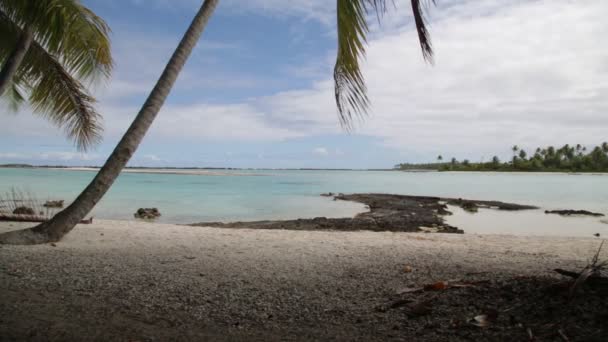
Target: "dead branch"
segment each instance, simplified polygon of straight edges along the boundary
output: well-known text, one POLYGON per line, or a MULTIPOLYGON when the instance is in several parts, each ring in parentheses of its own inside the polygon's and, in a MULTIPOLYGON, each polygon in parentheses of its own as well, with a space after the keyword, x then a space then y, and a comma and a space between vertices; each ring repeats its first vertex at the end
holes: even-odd
MULTIPOLYGON (((39 223, 48 221, 48 218, 42 216, 22 215, 4 214, 0 214, 0 221, 17 222, 26 222, 39 223)), ((91 224, 93 220, 92 216, 92 218, 80 221, 81 224, 91 224)))

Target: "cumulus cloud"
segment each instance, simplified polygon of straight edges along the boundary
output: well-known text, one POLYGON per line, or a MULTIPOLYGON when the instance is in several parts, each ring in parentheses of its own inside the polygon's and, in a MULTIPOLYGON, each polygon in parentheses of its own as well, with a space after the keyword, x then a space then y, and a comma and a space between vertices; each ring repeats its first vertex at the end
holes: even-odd
POLYGON ((325 157, 329 155, 329 151, 324 147, 318 147, 314 149, 313 149, 312 153, 317 156, 325 157))
POLYGON ((162 159, 156 155, 152 154, 147 154, 143 156, 143 160, 144 159, 148 161, 157 162, 162 161, 162 159))
MULTIPOLYGON (((528 147, 547 144, 572 143, 595 144, 604 140, 608 121, 608 83, 605 76, 608 71, 608 44, 601 44, 608 33, 608 23, 603 16, 608 10, 608 2, 593 0, 485 0, 438 1, 438 7, 430 9, 431 31, 436 54, 434 67, 424 63, 405 3, 399 1, 397 14, 387 15, 382 26, 374 25, 364 69, 373 106, 371 116, 358 123, 355 134, 377 138, 385 145, 401 151, 417 151, 421 154, 476 158, 516 144, 528 147)), ((320 59, 303 66, 301 72, 316 80, 309 85, 239 101, 223 101, 188 103, 167 103, 147 139, 188 139, 192 141, 278 141, 323 135, 343 134, 337 120, 331 75, 317 72, 331 70, 330 50, 320 59)), ((232 0, 223 5, 228 11, 240 4, 243 10, 289 18, 299 16, 313 20, 318 24, 333 23, 334 1, 319 0, 309 1, 257 0, 244 2, 232 0)), ((108 88, 112 91, 102 103, 109 137, 121 136, 138 109, 115 101, 122 94, 141 94, 150 86, 137 83, 138 77, 122 79, 120 75, 108 88)), ((130 54, 120 61, 126 66, 150 63, 150 74, 142 72, 142 79, 150 83, 175 42, 157 45, 159 58, 130 54)), ((21 134, 49 135, 46 124, 35 123, 27 116, 13 121, 24 125, 0 127, 0 133, 16 130, 21 134)), ((179 80, 190 87, 198 87, 194 72, 188 72, 179 80)), ((210 42, 208 49, 234 48, 210 42)), ((256 86, 255 79, 250 79, 247 84, 256 86)))
POLYGON ((52 151, 54 152, 31 153, 20 153, 14 152, 0 153, 0 159, 23 160, 48 161, 90 161, 98 159, 100 157, 98 154, 80 153, 65 151, 52 151))

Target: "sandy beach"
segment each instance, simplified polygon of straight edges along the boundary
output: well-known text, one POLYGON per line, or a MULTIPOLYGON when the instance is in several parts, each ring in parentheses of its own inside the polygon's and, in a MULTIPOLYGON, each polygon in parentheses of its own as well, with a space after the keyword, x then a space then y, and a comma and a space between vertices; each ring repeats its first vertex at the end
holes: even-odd
MULTIPOLYGON (((488 337, 479 329, 453 334, 436 327, 431 330, 425 328, 426 319, 410 319, 401 310, 377 310, 405 289, 439 281, 494 281, 525 276, 560 278, 551 270, 555 268, 580 269, 597 249, 600 240, 590 238, 531 237, 491 235, 372 232, 368 231, 350 232, 233 229, 194 227, 128 221, 96 221, 93 225, 79 225, 59 243, 36 246, 0 246, 0 309, 3 314, 0 323, 0 335, 9 340, 119 340, 123 341, 216 340, 388 340, 467 340, 488 337)), ((455 308, 472 317, 477 314, 477 308, 464 306, 455 308)), ((2 231, 20 228, 16 223, 1 223, 2 231)), ((452 295, 468 289, 453 289, 452 295)))

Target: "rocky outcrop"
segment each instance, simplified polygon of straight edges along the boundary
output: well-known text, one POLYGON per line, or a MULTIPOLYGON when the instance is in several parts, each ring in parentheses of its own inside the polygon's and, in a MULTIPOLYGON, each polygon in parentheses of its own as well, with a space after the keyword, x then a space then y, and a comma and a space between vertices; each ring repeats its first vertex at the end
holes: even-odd
POLYGON ((573 210, 567 209, 569 210, 546 210, 545 213, 548 214, 557 214, 563 216, 570 216, 574 215, 600 217, 605 216, 604 214, 600 213, 596 213, 585 210, 573 210))
POLYGON ((43 206, 47 208, 63 208, 64 206, 64 200, 49 200, 44 203, 43 206))
POLYGON ((21 206, 14 209, 13 212, 14 215, 26 215, 31 216, 36 215, 35 211, 32 208, 24 206, 21 206))
POLYGON ((141 208, 137 210, 137 211, 134 215, 135 218, 141 219, 152 220, 157 218, 161 216, 161 214, 157 208, 141 208))
POLYGON ((456 199, 454 198, 440 198, 448 204, 458 206, 465 210, 473 212, 477 212, 477 208, 495 209, 500 210, 515 211, 522 210, 539 209, 539 207, 530 205, 525 205, 495 201, 470 200, 466 200, 461 198, 456 199))
MULTIPOLYGON (((349 195, 339 194, 334 196, 335 200, 353 201, 365 204, 369 207, 369 211, 359 214, 352 218, 333 218, 319 217, 311 219, 279 220, 221 223, 223 222, 204 222, 192 224, 192 226, 231 228, 274 229, 307 230, 326 230, 349 231, 365 230, 378 231, 464 233, 460 229, 446 224, 443 217, 452 213, 448 211, 446 203, 473 208, 492 208, 502 210, 513 210, 536 209, 536 207, 493 201, 481 201, 434 197, 381 194, 353 194, 349 195)), ((328 194, 321 194, 327 197, 328 194)))

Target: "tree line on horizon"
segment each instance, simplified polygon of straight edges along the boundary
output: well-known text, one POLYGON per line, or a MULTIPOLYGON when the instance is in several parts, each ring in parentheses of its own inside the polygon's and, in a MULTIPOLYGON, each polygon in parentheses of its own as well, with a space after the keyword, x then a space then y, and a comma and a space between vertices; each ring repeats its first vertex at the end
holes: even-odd
POLYGON ((403 163, 395 165, 395 169, 402 170, 412 170, 416 169, 446 171, 516 171, 539 172, 608 172, 608 141, 589 149, 581 144, 571 145, 567 144, 559 148, 553 146, 541 147, 536 148, 532 154, 516 145, 512 147, 513 155, 511 159, 506 161, 501 161, 498 156, 493 156, 489 162, 472 162, 467 159, 460 161, 452 157, 450 161, 444 162, 441 155, 437 157, 437 163, 423 163, 419 164, 403 163))

